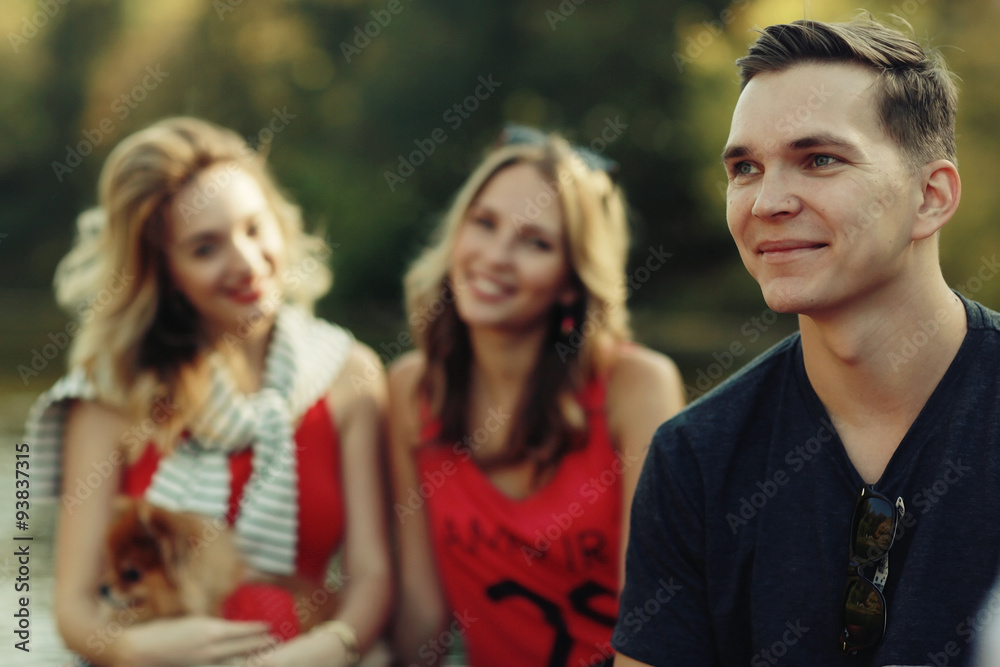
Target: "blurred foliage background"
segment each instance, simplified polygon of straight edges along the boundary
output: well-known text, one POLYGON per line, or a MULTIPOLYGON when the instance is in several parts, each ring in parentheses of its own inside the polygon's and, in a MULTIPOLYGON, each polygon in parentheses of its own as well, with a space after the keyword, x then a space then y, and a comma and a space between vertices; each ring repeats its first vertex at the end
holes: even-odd
POLYGON ((318 305, 319 314, 349 327, 388 361, 399 354, 398 335, 405 330, 400 279, 450 197, 507 120, 554 129, 622 163, 620 178, 634 210, 633 278, 639 286, 631 301, 637 338, 677 358, 694 396, 795 328, 794 318, 771 315, 739 260, 725 225, 725 174, 718 160, 738 91, 734 61, 754 39, 751 28, 804 17, 840 21, 858 9, 905 18, 920 41, 941 48, 960 81, 959 153, 965 188, 961 210, 943 234, 942 259, 950 283, 993 308, 1000 306, 1000 284, 989 268, 1000 239, 995 219, 1000 206, 1000 188, 987 185, 1000 142, 995 120, 999 92, 996 32, 1000 11, 996 0, 793 1, 516 0, 509 2, 406 0, 3 0, 0 11, 0 393, 37 394, 62 372, 66 352, 48 360, 69 319, 55 307, 50 285, 55 265, 71 244, 76 214, 95 202, 96 178, 108 150, 130 133, 168 114, 194 114, 232 128, 267 150, 278 180, 334 245, 334 291, 318 305), (650 274, 639 269, 653 246, 673 255, 662 269, 650 274), (409 157, 430 141, 435 150, 418 161, 409 157), (18 368, 33 365, 41 374, 23 377, 18 368), (438 127, 446 138, 442 144, 429 139, 438 127))

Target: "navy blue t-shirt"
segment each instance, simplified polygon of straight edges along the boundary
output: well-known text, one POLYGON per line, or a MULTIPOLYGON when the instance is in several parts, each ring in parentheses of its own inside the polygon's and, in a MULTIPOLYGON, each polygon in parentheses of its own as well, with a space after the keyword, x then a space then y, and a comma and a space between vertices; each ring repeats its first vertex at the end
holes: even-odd
MULTIPOLYGON (((633 501, 626 581, 612 646, 623 654, 657 667, 669 665, 969 665, 974 637, 988 620, 976 615, 1000 566, 1000 315, 965 299, 969 331, 953 362, 892 456, 875 490, 906 505, 899 533, 889 555, 886 633, 878 647, 853 657, 840 654, 841 609, 848 568, 850 521, 862 483, 805 372, 798 333, 783 341, 661 427, 655 435, 633 501)), ((920 363, 919 339, 903 346, 895 363, 920 363)))

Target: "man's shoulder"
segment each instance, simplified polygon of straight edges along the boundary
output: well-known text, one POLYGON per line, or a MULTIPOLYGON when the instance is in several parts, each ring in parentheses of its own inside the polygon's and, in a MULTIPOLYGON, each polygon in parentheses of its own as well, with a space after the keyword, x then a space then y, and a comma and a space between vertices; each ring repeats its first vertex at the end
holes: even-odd
POLYGON ((706 422, 716 424, 720 422, 720 416, 742 414, 757 404, 761 396, 772 396, 794 376, 796 359, 800 352, 800 334, 794 333, 777 343, 754 359, 727 379, 694 401, 677 416, 689 423, 706 422))
POLYGON ((963 297, 963 301, 967 310, 968 322, 968 327, 970 331, 981 331, 990 332, 994 334, 1000 334, 1000 313, 986 306, 979 302, 963 297))
POLYGON ((654 440, 658 446, 672 448, 679 446, 690 447, 697 457, 701 453, 707 453, 714 457, 723 456, 739 442, 746 444, 746 440, 759 427, 764 428, 773 421, 790 386, 796 382, 795 375, 801 348, 799 334, 795 333, 779 342, 753 360, 729 378, 695 401, 660 427, 654 440))

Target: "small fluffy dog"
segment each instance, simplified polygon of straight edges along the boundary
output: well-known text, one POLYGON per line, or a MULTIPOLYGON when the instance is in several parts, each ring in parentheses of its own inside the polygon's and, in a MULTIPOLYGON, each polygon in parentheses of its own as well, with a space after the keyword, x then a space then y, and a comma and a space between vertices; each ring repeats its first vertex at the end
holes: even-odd
POLYGON ((220 530, 211 519, 198 514, 175 512, 154 506, 144 500, 123 497, 116 502, 117 518, 109 529, 107 540, 109 572, 100 593, 114 606, 129 608, 136 622, 187 615, 208 615, 234 620, 268 622, 271 634, 280 642, 290 639, 332 616, 338 605, 337 594, 297 577, 265 575, 244 566, 231 531, 226 528, 220 530))
POLYGON ((210 519, 196 514, 173 512, 152 505, 141 499, 120 498, 117 504, 118 517, 111 527, 107 537, 109 576, 101 592, 115 606, 129 606, 139 622, 160 618, 188 615, 221 615, 223 602, 239 586, 245 571, 231 533, 227 529, 219 530, 210 519))

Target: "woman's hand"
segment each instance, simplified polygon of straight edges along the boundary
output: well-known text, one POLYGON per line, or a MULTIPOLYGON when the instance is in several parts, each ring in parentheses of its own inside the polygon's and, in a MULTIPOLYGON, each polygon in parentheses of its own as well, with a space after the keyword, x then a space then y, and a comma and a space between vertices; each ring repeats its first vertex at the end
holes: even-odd
POLYGON ((346 648, 334 633, 317 628, 312 631, 282 644, 260 650, 240 661, 232 663, 248 667, 340 667, 347 664, 346 648))
POLYGON ((196 665, 225 664, 231 660, 262 652, 275 641, 269 636, 267 624, 256 622, 237 622, 202 616, 190 616, 182 618, 157 620, 131 626, 124 631, 117 641, 114 664, 132 667, 184 667, 196 665))

